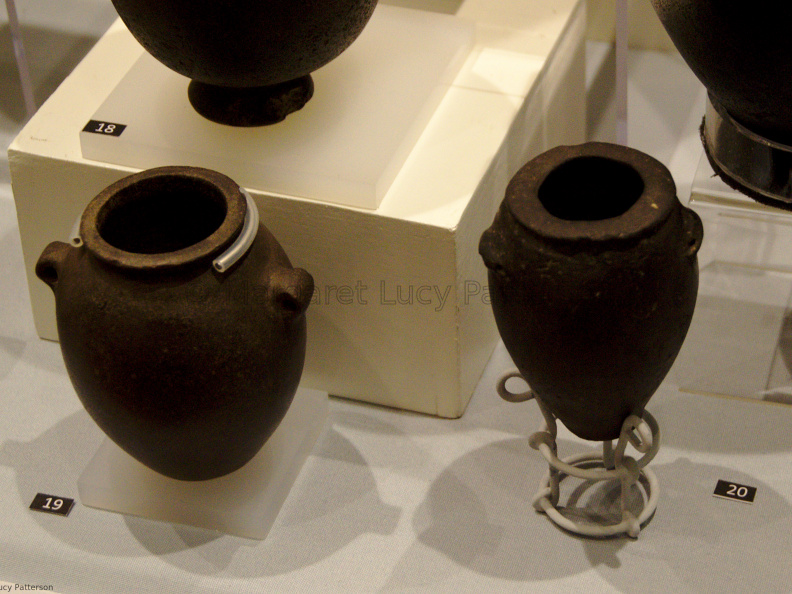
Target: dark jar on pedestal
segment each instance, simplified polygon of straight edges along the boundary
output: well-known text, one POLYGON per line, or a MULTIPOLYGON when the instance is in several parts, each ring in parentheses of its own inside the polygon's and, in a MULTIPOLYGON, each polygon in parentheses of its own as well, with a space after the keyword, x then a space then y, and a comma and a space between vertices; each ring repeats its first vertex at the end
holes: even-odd
POLYGON ((700 218, 678 201, 672 176, 660 162, 634 149, 601 143, 557 147, 530 161, 513 177, 492 226, 482 234, 479 249, 488 270, 492 306, 499 332, 515 364, 539 400, 574 433, 584 439, 603 441, 618 438, 624 420, 631 414, 641 415, 645 405, 665 377, 681 347, 694 312, 698 283, 697 253, 704 235, 700 218))
POLYGON ((771 140, 792 145, 792 39, 788 25, 792 19, 792 5, 785 2, 740 2, 732 0, 651 0, 652 5, 676 47, 690 68, 720 105, 738 122, 753 132, 771 140))
POLYGON ((373 13, 377 0, 165 0, 112 0, 117 11, 132 34, 151 55, 171 69, 191 79, 188 96, 195 110, 212 121, 235 126, 258 126, 279 122, 292 112, 301 109, 312 96, 314 87, 310 74, 334 59, 350 46, 363 30, 373 13))
POLYGON ((66 367, 80 400, 101 429, 125 451, 150 468, 173 479, 194 480, 216 478, 240 468, 254 456, 278 426, 289 407, 301 377, 306 343, 305 312, 313 292, 313 280, 306 271, 293 267, 275 238, 259 221, 253 202, 231 179, 214 171, 188 167, 164 167, 129 176, 103 190, 86 208, 80 222, 80 237, 71 243, 53 242, 44 249, 35 272, 55 293, 58 334, 66 367))

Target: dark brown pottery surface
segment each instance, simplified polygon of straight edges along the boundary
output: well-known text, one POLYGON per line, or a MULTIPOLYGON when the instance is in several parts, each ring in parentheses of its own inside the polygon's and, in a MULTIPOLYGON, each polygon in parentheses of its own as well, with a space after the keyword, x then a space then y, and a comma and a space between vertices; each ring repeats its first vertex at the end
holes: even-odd
POLYGON ((733 118, 754 132, 777 142, 792 144, 792 41, 788 28, 792 19, 792 4, 785 2, 739 2, 719 0, 651 0, 656 12, 680 53, 695 74, 733 118))
POLYGON ((535 393, 569 429, 586 440, 617 439, 626 416, 642 413, 644 406, 667 374, 682 344, 694 310, 698 284, 697 253, 703 234, 700 218, 678 202, 672 177, 661 163, 639 151, 601 142, 552 149, 528 163, 514 176, 492 226, 482 235, 479 250, 488 268, 492 306, 500 334, 514 362, 535 393))
POLYGON ((43 251, 35 273, 54 290, 60 343, 67 369, 82 404, 104 432, 134 458, 168 477, 187 480, 211 479, 238 469, 255 455, 284 417, 295 392, 302 372, 306 337, 305 310, 312 294, 313 280, 304 270, 293 268, 279 244, 262 224, 248 252, 225 274, 213 269, 211 262, 231 245, 242 230, 247 207, 238 185, 218 172, 188 167, 167 167, 147 171, 123 179, 100 193, 87 207, 81 221, 82 246, 53 242, 43 251))

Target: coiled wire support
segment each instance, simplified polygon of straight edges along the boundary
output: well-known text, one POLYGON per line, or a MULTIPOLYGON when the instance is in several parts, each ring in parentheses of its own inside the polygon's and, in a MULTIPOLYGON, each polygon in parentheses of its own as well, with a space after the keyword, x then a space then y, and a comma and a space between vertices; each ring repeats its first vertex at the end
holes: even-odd
POLYGON ((506 387, 507 381, 513 378, 524 379, 519 372, 511 372, 504 375, 497 384, 498 395, 510 402, 522 402, 535 399, 544 418, 543 426, 529 437, 529 445, 543 455, 549 466, 548 472, 543 478, 533 501, 534 508, 547 515, 555 524, 568 531, 584 536, 601 538, 624 534, 636 539, 642 527, 651 518, 656 509, 659 491, 659 484, 653 471, 645 466, 655 457, 659 448, 660 435, 658 423, 648 411, 643 411, 642 416, 631 415, 624 421, 615 449, 612 441, 604 441, 602 455, 595 453, 583 453, 560 459, 557 454, 557 419, 531 390, 520 393, 510 392, 506 387), (560 483, 567 475, 593 482, 617 479, 621 482, 621 521, 615 524, 578 523, 559 512, 560 483), (642 475, 645 480, 646 501, 641 512, 636 516, 628 509, 627 498, 629 492, 642 475), (625 454, 628 443, 643 457, 636 459, 625 454), (601 465, 603 468, 585 468, 592 464, 601 465))

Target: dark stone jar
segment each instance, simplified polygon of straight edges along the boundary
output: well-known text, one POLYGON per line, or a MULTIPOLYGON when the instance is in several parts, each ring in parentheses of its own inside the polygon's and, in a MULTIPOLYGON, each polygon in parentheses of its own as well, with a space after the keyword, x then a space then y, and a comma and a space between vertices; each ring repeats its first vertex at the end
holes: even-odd
POLYGON ((729 186, 761 203, 792 211, 792 36, 789 32, 789 24, 792 20, 792 4, 785 2, 763 2, 753 3, 718 0, 651 0, 656 12, 685 61, 708 90, 708 99, 701 132, 705 153, 714 172, 729 186))
POLYGON ((792 4, 785 2, 742 2, 722 0, 651 0, 655 10, 678 50, 689 66, 719 104, 738 122, 753 132, 765 138, 792 146, 792 36, 789 31, 792 20, 792 4))
POLYGON ((289 407, 301 377, 306 343, 305 311, 312 295, 314 281, 306 271, 293 268, 277 240, 259 221, 255 206, 232 179, 213 171, 189 167, 164 167, 129 176, 103 190, 86 208, 81 219, 79 237, 70 244, 54 241, 43 250, 35 272, 55 293, 58 332, 66 368, 83 405, 102 430, 125 451, 150 468, 168 477, 185 480, 211 479, 237 470, 253 457, 278 426, 289 407))
POLYGON ((361 33, 374 11, 377 0, 124 0, 111 0, 129 30, 150 54, 171 69, 191 79, 189 98, 194 108, 203 116, 220 123, 238 126, 255 126, 275 123, 304 106, 314 93, 310 74, 342 53, 361 33))
POLYGON ((640 413, 668 372, 684 340, 694 310, 698 285, 697 253, 704 233, 699 216, 679 203, 671 174, 660 162, 636 150, 611 144, 590 143, 582 145, 557 147, 530 161, 513 177, 492 226, 482 234, 479 250, 488 269, 492 306, 499 331, 510 356, 538 399, 575 434, 584 439, 602 441, 616 439, 627 416, 640 413))

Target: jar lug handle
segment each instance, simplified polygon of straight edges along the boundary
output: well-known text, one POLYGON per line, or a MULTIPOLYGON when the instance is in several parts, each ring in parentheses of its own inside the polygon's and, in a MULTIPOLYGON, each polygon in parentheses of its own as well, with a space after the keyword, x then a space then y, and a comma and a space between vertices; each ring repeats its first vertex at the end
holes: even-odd
POLYGON ((296 318, 305 312, 313 296, 314 284, 312 276, 302 268, 285 268, 275 272, 269 280, 273 302, 278 310, 287 318, 296 318))
POLYGON ((47 245, 36 263, 35 270, 37 277, 47 284, 54 292, 59 282, 63 266, 66 258, 69 252, 73 247, 69 244, 59 241, 55 241, 47 245))
POLYGON ((505 277, 505 271, 503 266, 499 261, 496 249, 495 234, 490 227, 482 235, 479 242, 479 253, 483 260, 486 267, 491 271, 505 277))
POLYGON ((683 207, 683 221, 685 232, 688 238, 686 253, 687 257, 695 257, 699 250, 702 244, 704 233, 703 224, 700 217, 696 212, 689 208, 683 207))

